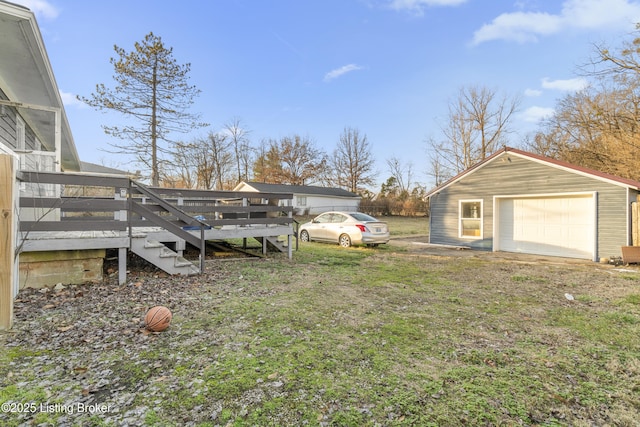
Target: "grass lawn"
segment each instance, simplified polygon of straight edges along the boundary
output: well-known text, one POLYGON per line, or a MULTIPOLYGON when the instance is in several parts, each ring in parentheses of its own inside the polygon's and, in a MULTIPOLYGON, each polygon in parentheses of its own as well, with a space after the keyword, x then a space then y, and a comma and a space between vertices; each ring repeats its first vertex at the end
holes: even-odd
MULTIPOLYGON (((0 403, 65 403, 83 401, 110 406, 107 414, 0 411, 0 424, 136 425, 269 426, 416 426, 501 425, 587 426, 598 425, 637 426, 640 412, 640 275, 636 269, 623 271, 592 263, 578 264, 523 262, 487 257, 429 255, 390 245, 374 249, 307 243, 289 260, 279 255, 261 260, 224 261, 209 265, 208 275, 185 278, 142 277, 124 287, 112 289, 91 301, 91 285, 69 288, 83 296, 65 300, 53 293, 45 299, 38 291, 18 295, 16 332, 0 335, 0 403), (145 308, 157 303, 169 306, 175 315, 171 327, 163 333, 145 334, 137 330, 145 308)), ((404 223, 393 217, 389 222, 399 235, 426 233, 426 218, 411 219, 404 223)))

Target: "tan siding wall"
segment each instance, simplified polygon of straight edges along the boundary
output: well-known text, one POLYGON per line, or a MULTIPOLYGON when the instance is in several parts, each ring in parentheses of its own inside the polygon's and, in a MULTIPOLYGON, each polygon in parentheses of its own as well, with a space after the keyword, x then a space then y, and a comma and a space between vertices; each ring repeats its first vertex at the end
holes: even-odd
POLYGON ((620 247, 627 244, 628 234, 627 208, 628 192, 626 188, 519 157, 506 152, 478 170, 470 174, 432 197, 431 202, 431 243, 463 245, 481 249, 493 249, 493 196, 547 194, 596 191, 598 195, 598 234, 597 257, 621 256, 620 247), (479 240, 458 239, 458 201, 462 199, 482 199, 484 206, 484 238, 479 240))

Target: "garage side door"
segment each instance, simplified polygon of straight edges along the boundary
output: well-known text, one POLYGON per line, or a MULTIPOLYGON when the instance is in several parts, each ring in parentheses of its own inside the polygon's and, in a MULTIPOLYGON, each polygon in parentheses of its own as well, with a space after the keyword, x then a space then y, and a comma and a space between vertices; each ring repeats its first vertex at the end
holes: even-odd
POLYGON ((504 251, 589 259, 593 259, 595 222, 594 196, 590 195, 574 196, 498 199, 499 218, 498 231, 498 249, 504 251))

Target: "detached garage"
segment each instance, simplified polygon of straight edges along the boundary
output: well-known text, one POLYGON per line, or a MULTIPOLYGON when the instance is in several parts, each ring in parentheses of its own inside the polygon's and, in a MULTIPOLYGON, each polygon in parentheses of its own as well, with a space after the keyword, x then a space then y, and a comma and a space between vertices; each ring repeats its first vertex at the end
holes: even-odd
POLYGON ((430 243, 463 246, 479 249, 598 260, 602 257, 621 256, 621 247, 631 244, 630 208, 640 192, 640 182, 625 179, 512 148, 505 148, 428 193, 431 211, 430 220, 430 243))

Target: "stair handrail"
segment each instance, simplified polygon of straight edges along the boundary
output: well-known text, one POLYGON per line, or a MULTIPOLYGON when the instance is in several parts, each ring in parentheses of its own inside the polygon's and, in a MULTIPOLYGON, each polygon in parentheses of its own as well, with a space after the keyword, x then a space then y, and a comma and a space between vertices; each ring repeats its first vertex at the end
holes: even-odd
POLYGON ((205 252, 206 242, 204 234, 205 228, 211 227, 206 223, 191 216, 182 210, 163 199, 162 197, 141 183, 131 180, 131 184, 142 194, 150 199, 167 212, 175 216, 187 225, 199 227, 200 231, 200 238, 158 215, 152 210, 137 202, 130 198, 131 210, 143 216, 156 225, 163 228, 169 232, 199 248, 200 252, 200 273, 205 272, 205 252))

